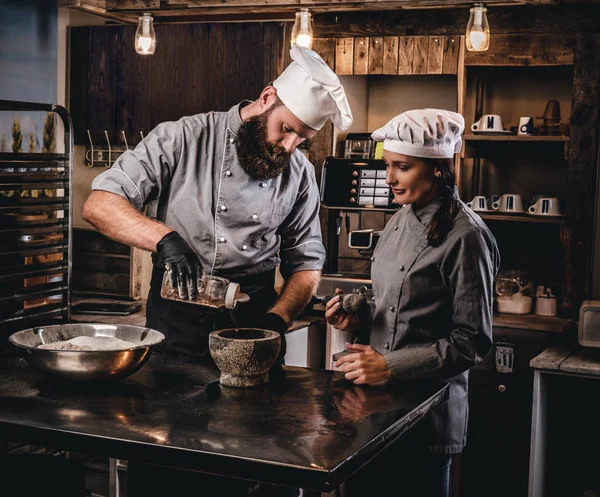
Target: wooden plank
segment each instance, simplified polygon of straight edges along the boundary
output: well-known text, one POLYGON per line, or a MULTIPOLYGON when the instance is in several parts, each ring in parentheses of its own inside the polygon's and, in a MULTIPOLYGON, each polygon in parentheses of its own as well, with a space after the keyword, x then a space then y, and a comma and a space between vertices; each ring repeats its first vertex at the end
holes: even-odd
POLYGON ((315 38, 313 41, 313 45, 312 49, 320 55, 328 66, 333 70, 335 70, 336 42, 335 38, 315 38))
POLYGON ((496 313, 493 317, 493 326, 500 327, 538 331, 561 332, 565 332, 569 330, 573 324, 573 320, 558 317, 540 316, 532 314, 523 315, 509 314, 504 314, 496 313))
POLYGON ((429 37, 425 36, 419 36, 415 37, 414 44, 414 48, 412 62, 412 74, 426 74, 427 72, 428 47, 429 43, 429 37))
POLYGON ((387 74, 396 75, 398 72, 399 39, 399 38, 394 36, 395 37, 384 37, 383 73, 383 74, 387 74))
MULTIPOLYGON (((345 12, 322 12, 315 16, 314 22, 315 36, 351 37, 358 36, 439 35, 463 35, 466 31, 469 15, 469 8, 450 8, 441 10, 435 9, 376 11, 365 12, 349 9, 345 12)), ((497 34, 517 33, 540 34, 555 33, 566 34, 596 32, 600 30, 600 4, 566 4, 553 6, 506 6, 488 9, 487 15, 492 32, 492 41, 497 34)))
POLYGON ((569 292, 563 300, 565 305, 577 310, 582 300, 590 295, 592 273, 591 269, 594 237, 591 227, 595 224, 593 207, 596 200, 596 178, 598 162, 600 131, 600 61, 598 57, 600 50, 600 34, 577 35, 575 45, 573 91, 571 115, 569 159, 566 208, 567 224, 571 229, 569 244, 565 248, 570 254, 570 266, 565 268, 570 280, 565 279, 569 292))
POLYGON ((69 105, 73 128, 75 144, 88 144, 89 140, 87 135, 88 123, 88 90, 90 42, 90 29, 87 27, 78 27, 74 28, 70 28, 68 32, 70 36, 70 101, 69 105))
POLYGON ((482 66, 546 66, 573 65, 573 50, 574 40, 573 36, 550 34, 543 35, 517 34, 504 35, 493 34, 489 50, 485 52, 465 52, 465 65, 482 66))
POLYGON ((210 75, 210 81, 208 85, 208 106, 211 111, 223 111, 228 109, 225 100, 225 94, 224 90, 226 82, 225 75, 225 69, 227 65, 227 47, 226 43, 227 31, 227 24, 210 24, 209 29, 208 49, 210 56, 208 66, 208 72, 210 75))
POLYGON ((283 68, 285 69, 292 61, 290 52, 291 46, 291 36, 293 28, 294 23, 290 22, 286 22, 284 26, 284 55, 283 68))
MULTIPOLYGON (((131 251, 130 265, 129 272, 130 277, 129 286, 129 298, 138 299, 142 297, 142 277, 143 269, 144 251, 132 246, 131 251)), ((200 25, 196 25, 197 28, 200 25)))
POLYGON ((460 43, 460 37, 456 36, 444 36, 444 45, 442 69, 442 74, 457 74, 458 70, 458 63, 460 43))
POLYGON ((107 146, 105 134, 105 129, 112 143, 116 141, 115 127, 116 123, 116 85, 117 27, 92 27, 90 32, 89 76, 88 81, 89 86, 88 95, 88 124, 94 145, 103 147, 107 146))
POLYGON ((341 75, 349 75, 353 74, 354 58, 354 38, 336 38, 336 47, 335 70, 336 74, 341 75))
POLYGON ((118 136, 118 144, 125 145, 121 132, 125 133, 128 145, 133 146, 141 141, 140 131, 145 135, 152 129, 150 97, 151 93, 151 74, 150 67, 151 57, 140 55, 135 52, 134 41, 136 28, 132 26, 120 26, 118 30, 117 38, 118 42, 117 55, 118 70, 117 74, 116 117, 116 125, 118 136))
POLYGON ((398 74, 402 75, 403 74, 407 75, 409 74, 413 74, 413 60, 415 45, 415 37, 401 36, 399 39, 399 51, 398 74))
POLYGON ((225 80, 226 104, 228 108, 246 99, 257 99, 263 89, 262 84, 263 71, 262 64, 263 60, 261 52, 254 49, 262 45, 262 23, 230 23, 227 28, 227 49, 228 59, 225 80))
POLYGON ((383 56, 384 50, 383 37, 370 37, 369 40, 368 65, 368 74, 383 74, 383 56))
POLYGON ((207 83, 210 79, 208 71, 208 67, 210 56, 208 50, 208 26, 204 24, 186 24, 183 33, 186 38, 186 49, 178 56, 181 62, 180 68, 181 80, 181 84, 183 92, 180 105, 182 116, 210 111, 208 103, 208 85, 207 83))
POLYGON ((561 364, 573 351, 573 346, 554 346, 545 350, 540 354, 532 359, 529 366, 535 369, 559 370, 561 364))
POLYGON ((361 75, 368 74, 368 59, 369 43, 368 38, 362 37, 358 37, 353 40, 355 41, 354 48, 354 61, 353 68, 354 66, 353 74, 357 75, 361 75))
POLYGON ((587 348, 579 347, 574 350, 572 354, 563 361, 559 366, 559 370, 565 372, 579 374, 583 374, 595 376, 600 376, 600 350, 596 348, 587 348))
POLYGON ((443 61, 444 45, 444 37, 438 36, 430 36, 429 39, 428 49, 427 66, 427 74, 442 74, 443 61))
POLYGON ((284 48, 284 27, 283 23, 263 23, 263 86, 267 86, 268 83, 272 82, 283 72, 284 48))

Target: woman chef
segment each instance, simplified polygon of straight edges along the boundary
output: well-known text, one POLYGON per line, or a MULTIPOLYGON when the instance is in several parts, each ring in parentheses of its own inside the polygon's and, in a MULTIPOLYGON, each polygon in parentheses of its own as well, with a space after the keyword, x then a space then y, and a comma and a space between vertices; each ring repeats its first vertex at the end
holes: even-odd
POLYGON ((402 447, 393 447, 380 463, 358 475, 347 488, 350 495, 367 495, 374 482, 379 486, 387 479, 398 496, 447 496, 451 454, 461 453, 466 443, 468 408, 468 369, 483 359, 492 347, 493 282, 500 260, 496 241, 482 220, 459 199, 456 191, 453 155, 460 151, 464 120, 458 113, 435 109, 420 109, 401 113, 371 135, 375 141, 383 141, 386 181, 392 189, 395 201, 403 206, 387 223, 374 252, 371 274, 375 304, 370 323, 360 323, 358 316, 342 311, 338 296, 328 303, 326 312, 327 322, 339 329, 357 332, 359 328, 370 328, 369 345, 347 344, 348 349, 355 352, 339 359, 336 365, 356 384, 393 383, 404 379, 432 378, 449 382, 449 398, 415 429, 411 443, 401 442, 402 447))

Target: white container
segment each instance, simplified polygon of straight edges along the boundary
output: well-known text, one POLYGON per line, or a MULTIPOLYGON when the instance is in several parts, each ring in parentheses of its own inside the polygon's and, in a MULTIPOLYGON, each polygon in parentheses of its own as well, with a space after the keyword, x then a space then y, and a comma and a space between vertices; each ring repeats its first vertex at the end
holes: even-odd
POLYGON ((513 298, 516 296, 499 296, 496 298, 497 304, 497 310, 499 313, 514 314, 527 314, 531 313, 532 307, 532 298, 530 297, 521 295, 520 298, 513 298))
POLYGON ((582 303, 579 314, 578 337, 578 341, 582 346, 593 347, 600 347, 600 300, 589 300, 582 303))

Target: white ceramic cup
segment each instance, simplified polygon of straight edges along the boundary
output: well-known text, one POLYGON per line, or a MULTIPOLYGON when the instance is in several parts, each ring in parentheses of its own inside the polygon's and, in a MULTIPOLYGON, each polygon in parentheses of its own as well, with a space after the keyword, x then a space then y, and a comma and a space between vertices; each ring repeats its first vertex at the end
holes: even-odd
POLYGON ((473 131, 484 131, 488 132, 497 131, 503 131, 502 119, 500 115, 483 115, 479 120, 472 124, 471 129, 473 131))
POLYGON ((547 297, 539 296, 536 298, 535 313, 536 315, 547 316, 557 316, 557 297, 547 297))
POLYGON ((475 196, 472 200, 472 201, 466 203, 466 205, 474 211, 488 211, 487 200, 484 196, 475 196))
POLYGON ((517 133, 519 135, 531 135, 533 132, 533 117, 521 117, 519 121, 519 123, 517 133))
POLYGON ((528 213, 534 215, 540 215, 557 216, 561 214, 558 199, 553 197, 539 197, 528 209, 528 213))
POLYGON ((525 211, 523 206, 523 202, 521 196, 517 194, 504 194, 496 201, 492 203, 492 209, 497 210, 501 212, 516 213, 524 213, 525 211))

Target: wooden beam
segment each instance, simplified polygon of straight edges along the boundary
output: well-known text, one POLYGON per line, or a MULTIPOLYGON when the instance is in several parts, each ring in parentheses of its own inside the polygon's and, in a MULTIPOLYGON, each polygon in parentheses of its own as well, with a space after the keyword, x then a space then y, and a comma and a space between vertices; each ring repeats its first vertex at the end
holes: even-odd
POLYGON ((368 62, 369 42, 369 38, 360 37, 354 38, 354 69, 353 74, 360 75, 364 75, 368 73, 368 62))
POLYGON ((399 54, 398 73, 399 75, 408 74, 413 74, 413 58, 415 47, 415 37, 403 36, 399 38, 399 54))
POLYGON ((383 74, 387 74, 396 75, 398 71, 399 40, 398 37, 384 37, 384 44, 383 67, 383 74))
POLYGON ((337 38, 336 44, 335 72, 339 75, 353 75, 354 48, 354 38, 337 38))
POLYGON ((438 36, 430 36, 429 39, 428 49, 427 68, 427 74, 442 74, 443 64, 444 42, 444 37, 438 36))
POLYGON ((368 74, 383 74, 383 57, 384 53, 383 46, 383 37, 369 37, 368 68, 368 74))
POLYGON ((541 35, 492 35, 489 51, 483 52, 465 52, 465 65, 470 66, 548 66, 573 65, 573 48, 574 40, 572 36, 541 35))

